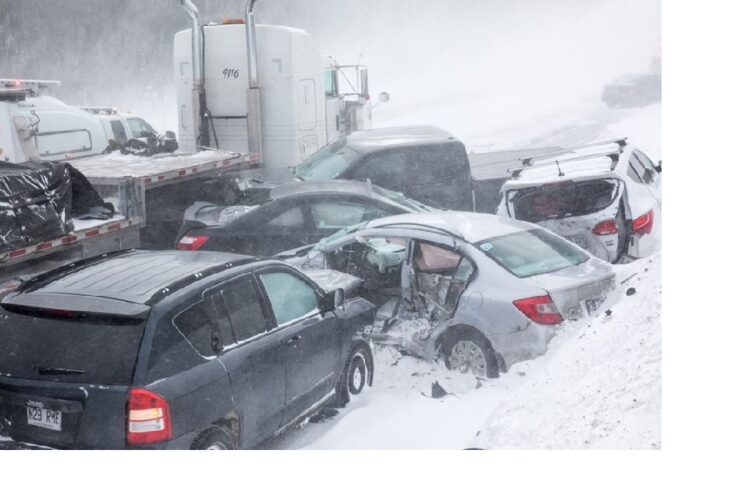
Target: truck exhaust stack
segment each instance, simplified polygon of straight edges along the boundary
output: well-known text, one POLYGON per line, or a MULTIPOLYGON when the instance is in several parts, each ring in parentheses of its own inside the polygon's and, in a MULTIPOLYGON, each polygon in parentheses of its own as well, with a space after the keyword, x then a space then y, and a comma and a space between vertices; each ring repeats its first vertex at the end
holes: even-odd
POLYGON ((202 29, 200 23, 200 17, 198 9, 191 0, 180 0, 180 4, 190 17, 192 22, 191 36, 192 46, 193 93, 193 120, 196 146, 210 146, 210 136, 208 130, 208 118, 206 115, 206 100, 204 78, 204 67, 203 38, 202 29))
POLYGON ((257 154, 261 164, 262 160, 261 107, 257 65, 256 29, 253 12, 255 4, 257 0, 248 0, 245 7, 246 35, 249 87, 247 91, 247 98, 248 114, 247 118, 248 134, 248 145, 249 151, 257 154))

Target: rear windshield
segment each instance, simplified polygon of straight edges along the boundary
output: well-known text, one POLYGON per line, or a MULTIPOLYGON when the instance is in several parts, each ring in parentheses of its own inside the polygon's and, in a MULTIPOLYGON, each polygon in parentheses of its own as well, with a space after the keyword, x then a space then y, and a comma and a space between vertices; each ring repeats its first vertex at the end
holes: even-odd
POLYGON ((476 244, 484 253, 510 272, 521 278, 552 272, 583 263, 589 259, 588 255, 575 246, 543 229, 533 229, 528 231, 518 232, 481 241, 476 244))
POLYGON ((614 180, 593 180, 541 186, 514 191, 510 191, 507 195, 509 201, 515 212, 515 218, 530 222, 537 222, 542 220, 585 215, 597 212, 608 207, 616 199, 618 183, 614 180))
POLYGON ((12 312, 0 307, 0 375, 28 379, 109 385, 127 385, 131 383, 145 323, 143 319, 102 317, 62 318, 12 312))

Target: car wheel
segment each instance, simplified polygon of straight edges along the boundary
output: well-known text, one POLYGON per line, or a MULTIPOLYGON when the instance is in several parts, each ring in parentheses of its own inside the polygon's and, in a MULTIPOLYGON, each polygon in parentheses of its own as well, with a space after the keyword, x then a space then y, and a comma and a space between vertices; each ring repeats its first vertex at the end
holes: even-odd
POLYGON ((191 449, 198 450, 232 450, 236 449, 233 437, 221 427, 211 427, 199 435, 193 442, 191 449))
POLYGON ((502 356, 494 351, 489 342, 479 333, 465 332, 455 336, 444 345, 445 364, 448 369, 473 374, 478 377, 497 378, 501 372, 505 372, 505 364, 502 356))
POLYGON ((350 401, 352 397, 358 395, 367 385, 372 385, 373 369, 373 361, 369 346, 364 342, 356 342, 352 346, 336 391, 337 395, 336 401, 338 406, 344 406, 350 401))

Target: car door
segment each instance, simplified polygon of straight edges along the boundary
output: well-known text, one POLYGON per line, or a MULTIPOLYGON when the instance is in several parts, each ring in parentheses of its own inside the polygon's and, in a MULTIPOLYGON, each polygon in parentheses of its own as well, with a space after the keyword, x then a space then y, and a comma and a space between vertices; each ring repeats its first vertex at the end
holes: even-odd
POLYGON ((319 309, 320 292, 316 285, 293 269, 286 266, 275 266, 259 272, 258 278, 271 309, 274 320, 280 332, 281 338, 285 338, 287 371, 286 378, 286 405, 283 420, 285 424, 290 423, 328 399, 332 394, 339 375, 340 365, 341 334, 339 321, 333 312, 321 313, 319 309))
POLYGON ((628 176, 632 182, 628 189, 627 195, 631 216, 632 232, 628 248, 628 254, 635 258, 645 257, 657 249, 660 239, 662 212, 658 186, 657 191, 654 184, 659 181, 659 174, 654 169, 646 168, 638 158, 637 154, 633 153, 629 160, 628 176))
POLYGON ((401 210, 388 207, 382 207, 371 199, 347 196, 329 196, 323 195, 319 197, 314 197, 308 200, 310 219, 313 231, 308 243, 314 243, 325 237, 330 235, 341 229, 358 223, 401 213, 401 210))
POLYGON ((235 245, 239 253, 262 256, 268 256, 308 244, 312 233, 312 226, 306 214, 306 207, 303 199, 287 199, 276 201, 258 209, 252 216, 245 218, 244 224, 239 224, 234 228, 237 235, 235 245))
POLYGON ((644 176, 646 180, 645 184, 649 190, 652 196, 656 201, 662 208, 662 195, 661 190, 662 182, 661 175, 655 168, 655 166, 651 160, 642 152, 638 150, 634 150, 634 157, 641 165, 644 169, 644 176))
POLYGON ((406 192, 409 197, 428 203, 433 206, 453 210, 473 210, 473 185, 466 151, 461 142, 451 142, 444 144, 427 145, 414 147, 411 152, 414 161, 409 163, 410 169, 406 178, 406 192))
POLYGON ((260 442, 274 434, 282 426, 286 391, 286 341, 289 333, 275 327, 261 291, 252 275, 244 275, 223 284, 212 296, 222 329, 233 332, 234 342, 233 346, 225 346, 220 358, 230 375, 235 406, 240 418, 240 444, 246 448, 260 442))
MULTIPOLYGON (((394 149, 392 150, 382 151, 370 154, 364 158, 342 178, 348 178, 361 181, 368 181, 390 190, 406 193, 407 178, 409 170, 409 166, 413 159, 405 149, 394 149)), ((426 201, 422 198, 413 196, 412 197, 421 201, 426 201)))

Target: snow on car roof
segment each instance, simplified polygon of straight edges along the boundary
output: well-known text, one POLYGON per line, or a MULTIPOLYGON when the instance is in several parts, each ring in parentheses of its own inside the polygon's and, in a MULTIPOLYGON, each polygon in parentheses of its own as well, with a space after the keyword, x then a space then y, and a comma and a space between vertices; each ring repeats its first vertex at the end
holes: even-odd
POLYGON ((509 234, 534 228, 532 224, 508 218, 504 218, 491 214, 451 211, 397 215, 373 220, 368 223, 366 228, 376 228, 391 225, 428 226, 452 233, 470 242, 477 242, 487 238, 509 234))

